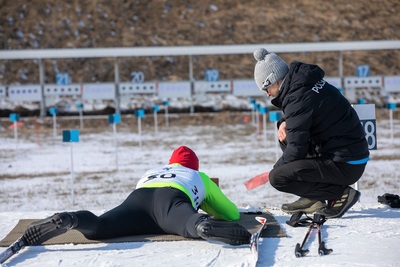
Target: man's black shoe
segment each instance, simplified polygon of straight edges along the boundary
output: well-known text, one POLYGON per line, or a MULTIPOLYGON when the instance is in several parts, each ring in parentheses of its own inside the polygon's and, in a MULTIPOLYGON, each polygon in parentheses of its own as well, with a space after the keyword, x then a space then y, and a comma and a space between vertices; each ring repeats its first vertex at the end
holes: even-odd
POLYGON ((308 199, 309 198, 300 197, 298 200, 292 203, 287 203, 282 205, 281 209, 285 212, 291 214, 301 212, 311 214, 315 213, 316 211, 321 209, 325 207, 325 203, 323 201, 308 199))
POLYGON ((358 191, 349 186, 347 186, 341 198, 337 200, 334 200, 328 201, 328 206, 315 213, 325 216, 327 219, 334 218, 338 218, 342 217, 345 212, 346 212, 359 200, 361 193, 358 191))

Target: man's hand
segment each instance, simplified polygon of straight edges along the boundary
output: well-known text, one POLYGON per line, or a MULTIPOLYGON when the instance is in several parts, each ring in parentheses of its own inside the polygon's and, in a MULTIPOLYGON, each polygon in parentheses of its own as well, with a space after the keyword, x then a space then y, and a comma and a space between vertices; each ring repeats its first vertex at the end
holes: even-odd
POLYGON ((284 142, 286 139, 286 122, 284 121, 279 125, 278 134, 278 139, 282 142, 284 142))

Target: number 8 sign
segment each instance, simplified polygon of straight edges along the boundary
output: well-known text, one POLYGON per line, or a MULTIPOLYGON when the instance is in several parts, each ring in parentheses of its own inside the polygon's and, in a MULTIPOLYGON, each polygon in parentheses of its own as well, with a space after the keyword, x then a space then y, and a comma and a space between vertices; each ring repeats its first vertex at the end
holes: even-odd
POLYGON ((367 139, 368 145, 368 149, 371 150, 376 150, 377 148, 376 127, 375 104, 362 104, 360 105, 353 105, 353 107, 356 111, 360 119, 360 121, 363 126, 365 133, 365 138, 367 139))

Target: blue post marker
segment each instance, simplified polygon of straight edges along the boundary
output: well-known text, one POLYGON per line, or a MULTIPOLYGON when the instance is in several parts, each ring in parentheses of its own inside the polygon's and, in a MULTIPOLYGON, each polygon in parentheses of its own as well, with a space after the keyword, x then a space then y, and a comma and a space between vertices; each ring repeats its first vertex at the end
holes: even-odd
POLYGON ((360 100, 359 98, 357 102, 359 103, 357 104, 366 104, 366 100, 362 98, 360 100))
POLYGON ((168 111, 169 101, 165 100, 167 101, 164 101, 163 103, 165 107, 165 118, 166 126, 169 127, 169 120, 168 111))
POLYGON ((267 129, 266 120, 266 116, 268 112, 268 108, 266 107, 260 107, 260 114, 262 115, 263 121, 263 135, 265 144, 267 144, 267 129))
POLYGON ((394 141, 394 135, 393 118, 393 112, 396 108, 396 103, 387 103, 386 107, 389 111, 390 128, 391 130, 391 142, 393 145, 394 141))
POLYGON ((154 122, 155 134, 159 133, 158 132, 158 121, 157 114, 159 110, 159 106, 157 105, 156 104, 153 108, 154 120, 154 122))
POLYGON ((109 116, 109 124, 110 122, 113 126, 113 137, 115 152, 115 156, 116 170, 118 170, 118 165, 119 167, 118 160, 118 151, 117 136, 117 132, 116 125, 120 123, 121 122, 121 118, 120 114, 112 114, 110 115, 109 116))
POLYGON ((20 115, 16 113, 11 113, 9 116, 11 122, 13 122, 14 126, 14 133, 15 143, 18 144, 18 122, 20 118, 20 115))
MULTIPOLYGON (((272 111, 270 112, 269 113, 269 120, 274 123, 278 121, 282 118, 282 116, 281 112, 277 111, 272 111)), ((273 126, 273 127, 275 130, 275 145, 276 155, 276 159, 277 161, 279 157, 279 153, 278 142, 279 144, 278 135, 278 130, 276 126, 273 126)))
POLYGON ((71 165, 70 169, 71 175, 71 194, 72 204, 74 204, 75 203, 74 198, 74 182, 75 178, 73 164, 73 143, 75 142, 79 142, 79 130, 64 130, 63 133, 62 138, 63 136, 63 142, 69 142, 71 150, 70 149, 71 155, 71 165))
POLYGON ((135 115, 138 119, 138 130, 139 140, 139 144, 140 148, 142 146, 141 129, 141 118, 143 118, 145 113, 143 109, 138 109, 140 110, 135 111, 135 115))
POLYGON ((55 108, 53 107, 49 109, 49 111, 53 118, 53 135, 55 140, 57 133, 56 127, 57 129, 56 122, 56 116, 58 112, 59 111, 55 108))
POLYGON ((76 106, 79 112, 80 124, 80 129, 83 129, 83 104, 81 103, 77 104, 76 106))

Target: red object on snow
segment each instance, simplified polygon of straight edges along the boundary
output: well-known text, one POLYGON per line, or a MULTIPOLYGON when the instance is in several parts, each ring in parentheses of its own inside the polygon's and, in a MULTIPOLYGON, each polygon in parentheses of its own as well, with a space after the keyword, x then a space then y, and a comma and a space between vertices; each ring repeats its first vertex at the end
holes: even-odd
POLYGON ((264 184, 268 182, 269 180, 269 172, 265 172, 265 173, 260 174, 250 179, 244 183, 247 189, 250 190, 251 190, 264 184))
POLYGON ((7 129, 12 129, 16 126, 14 125, 17 124, 17 127, 20 127, 24 125, 24 123, 19 121, 15 123, 13 123, 7 127, 9 128, 7 129))

